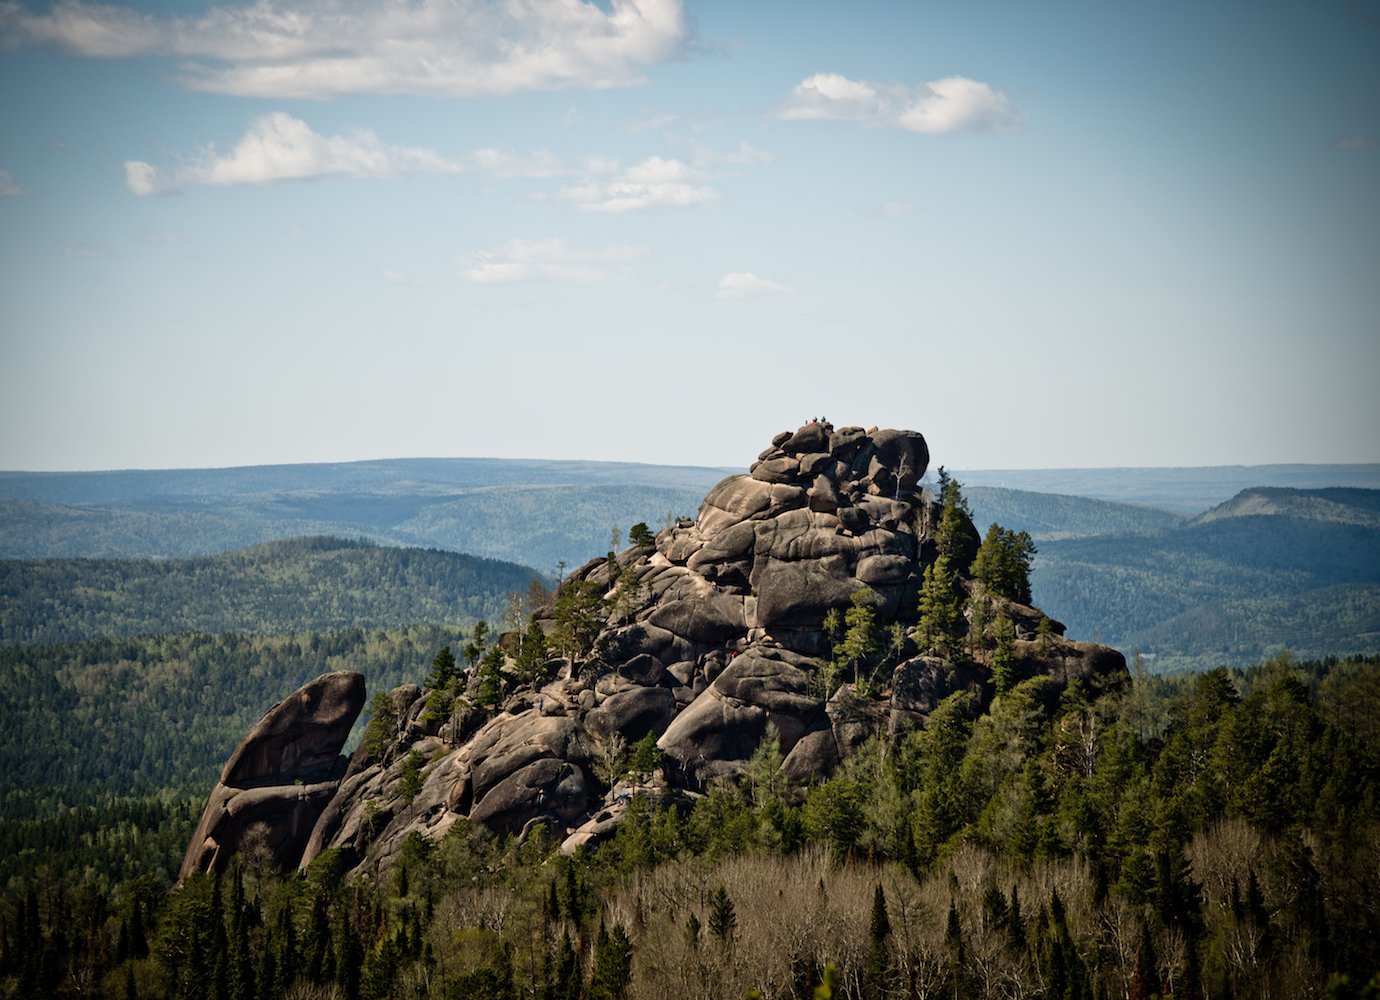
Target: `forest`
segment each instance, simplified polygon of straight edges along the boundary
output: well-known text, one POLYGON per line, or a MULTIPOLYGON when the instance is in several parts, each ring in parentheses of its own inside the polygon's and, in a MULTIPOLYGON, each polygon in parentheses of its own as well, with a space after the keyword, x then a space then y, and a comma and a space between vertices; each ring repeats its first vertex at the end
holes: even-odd
MULTIPOLYGON (((10 996, 398 998, 821 997, 1371 997, 1380 989, 1380 806, 1380 661, 1295 662, 1284 656, 1252 669, 1152 677, 1139 668, 1121 691, 1090 701, 1075 683, 1053 700, 1042 677, 1020 683, 975 715, 964 692, 945 700, 927 728, 867 745, 830 779, 799 788, 780 782, 778 749, 769 734, 738 783, 718 783, 684 812, 636 799, 616 837, 594 852, 565 856, 548 835, 500 840, 462 822, 437 844, 413 836, 397 864, 371 878, 343 880, 344 859, 329 851, 302 873, 275 876, 263 851, 245 850, 223 876, 195 876, 168 894, 197 804, 176 796, 113 799, 0 825, 5 861, 0 924, 0 987, 10 996)), ((646 781, 661 765, 650 743, 611 763, 605 778, 646 781)))
POLYGON ((0 560, 0 645, 47 644, 81 639, 189 632, 240 632, 264 634, 450 623, 500 617, 509 594, 525 590, 539 576, 527 567, 455 552, 392 547, 328 537, 307 537, 269 543, 212 556, 171 560, 101 559, 0 560))
POLYGON ((348 668, 365 674, 371 687, 384 689, 408 681, 427 651, 461 639, 458 627, 414 626, 405 628, 293 633, 275 636, 191 633, 0 649, 0 755, 0 815, 10 819, 61 805, 86 804, 111 794, 148 794, 168 789, 205 791, 246 729, 286 693, 324 672, 348 668))

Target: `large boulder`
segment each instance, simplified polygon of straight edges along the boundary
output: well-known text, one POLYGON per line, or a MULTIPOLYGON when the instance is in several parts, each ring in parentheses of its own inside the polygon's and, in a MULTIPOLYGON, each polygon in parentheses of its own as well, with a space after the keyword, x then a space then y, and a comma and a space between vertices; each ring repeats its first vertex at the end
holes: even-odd
POLYGON ((296 865, 319 816, 333 798, 348 763, 339 753, 365 701, 364 676, 348 670, 318 676, 268 711, 246 735, 229 758, 201 816, 183 862, 180 876, 221 869, 253 830, 282 869, 296 865))

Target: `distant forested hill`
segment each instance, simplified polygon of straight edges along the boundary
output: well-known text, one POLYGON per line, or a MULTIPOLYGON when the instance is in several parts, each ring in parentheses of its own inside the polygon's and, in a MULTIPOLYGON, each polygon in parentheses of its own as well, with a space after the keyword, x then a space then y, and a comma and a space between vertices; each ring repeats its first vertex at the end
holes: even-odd
POLYGON ((81 557, 179 557, 209 555, 274 539, 323 534, 370 539, 383 544, 445 548, 517 562, 551 573, 559 560, 575 565, 606 549, 613 528, 625 533, 634 522, 661 523, 669 514, 694 515, 704 494, 728 472, 721 469, 616 463, 481 459, 412 459, 370 462, 221 469, 60 473, 0 472, 0 558, 81 557))
POLYGON ((1275 491, 1270 502, 1290 514, 1260 512, 1252 497, 1244 495, 1192 523, 1148 535, 1124 535, 1042 542, 1031 582, 1036 603, 1066 624, 1071 634, 1102 640, 1129 653, 1144 652, 1158 669, 1247 662, 1284 647, 1302 656, 1343 655, 1380 649, 1380 527, 1373 526, 1377 491, 1275 491))
POLYGON ((0 649, 0 813, 9 819, 31 810, 37 800, 59 789, 67 801, 87 801, 103 792, 135 793, 171 787, 203 791, 215 782, 220 767, 251 724, 288 693, 321 673, 348 668, 365 674, 371 693, 424 676, 437 649, 449 644, 458 650, 463 638, 459 628, 420 627, 311 631, 275 636, 183 634, 0 649))
POLYGON ((974 523, 981 533, 993 522, 1013 531, 1026 531, 1037 541, 1115 534, 1150 534, 1182 523, 1181 515, 1148 506, 1060 494, 1042 493, 986 486, 965 487, 974 523))
POLYGON ((214 556, 179 560, 92 559, 0 560, 0 644, 9 645, 173 632, 250 632, 264 634, 327 629, 425 624, 452 625, 481 618, 498 619, 508 594, 525 591, 537 574, 523 566, 452 552, 379 546, 361 542, 319 537, 275 542, 214 556))

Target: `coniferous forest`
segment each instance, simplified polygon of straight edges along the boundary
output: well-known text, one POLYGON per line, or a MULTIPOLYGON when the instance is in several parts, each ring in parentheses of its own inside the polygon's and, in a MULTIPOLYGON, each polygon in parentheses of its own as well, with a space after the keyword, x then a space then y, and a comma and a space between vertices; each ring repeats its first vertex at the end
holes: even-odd
MULTIPOLYGON (((302 874, 274 875, 266 850, 244 849, 222 876, 196 876, 169 892, 200 801, 174 795, 105 798, 0 825, 4 901, 0 916, 0 973, 6 995, 157 997, 876 997, 1363 997, 1380 987, 1380 807, 1380 664, 1373 660, 1296 663, 1284 658, 1247 670, 1133 679, 1123 691, 1090 701, 1075 683, 1054 700, 1041 677, 1017 684, 975 717, 965 692, 948 697, 925 729, 863 747, 829 780, 803 788, 782 784, 775 741, 766 738, 740 782, 714 785, 689 811, 659 810, 636 799, 615 838, 594 852, 567 857, 540 830, 519 844, 460 823, 437 844, 413 835, 396 864, 378 877, 344 880, 342 859, 327 851, 302 874)), ((650 740, 608 763, 609 782, 662 766, 650 740)))
MULTIPOLYGON (((1151 675, 1135 657, 1128 676, 1096 687, 1014 669, 1010 621, 987 621, 987 603, 1030 601, 1031 536, 992 525, 983 539, 964 531, 959 486, 948 479, 936 511, 939 553, 920 588, 915 640, 959 663, 989 670, 994 697, 964 687, 941 699, 924 721, 864 741, 827 777, 788 781, 778 733, 770 726, 738 778, 713 778, 693 796, 652 795, 671 764, 653 739, 603 741, 591 769, 601 792, 628 789, 621 826, 594 849, 562 850, 563 831, 535 825, 506 838, 461 818, 436 840, 412 831, 388 865, 366 870, 340 850, 327 848, 300 871, 281 872, 266 834, 248 834, 222 872, 177 877, 203 802, 229 750, 259 714, 314 675, 345 668, 363 672, 372 691, 414 683, 433 701, 497 706, 516 675, 547 669, 518 655, 511 670, 486 623, 302 630, 331 589, 329 574, 279 621, 268 598, 262 632, 172 632, 0 649, 0 760, 0 996, 345 1000, 703 998, 1088 998, 1376 997, 1380 988, 1380 659, 1360 657, 1299 662, 1286 654, 1247 668, 1151 675), (948 555, 971 567, 972 594, 962 610, 948 555), (471 664, 467 690, 452 646, 471 664)), ((534 607, 554 607, 553 647, 593 644, 627 577, 612 552, 600 564, 614 590, 580 579, 552 596, 538 581, 503 602, 503 631, 526 628, 548 650, 534 607), (575 618, 595 626, 582 639, 575 618)), ((865 600, 825 617, 837 671, 857 667, 886 653, 865 600)), ((394 559, 372 548, 312 542, 282 549, 310 559, 394 559)), ((104 589, 83 598, 119 615, 121 588, 142 577, 103 563, 104 589)), ((370 757, 395 752, 378 717, 355 723, 370 757)), ((400 763, 404 799, 417 794, 429 763, 414 752, 400 763)), ((652 545, 642 523, 629 532, 635 549, 652 545)), ((355 574, 339 581, 349 592, 369 589, 355 574)))

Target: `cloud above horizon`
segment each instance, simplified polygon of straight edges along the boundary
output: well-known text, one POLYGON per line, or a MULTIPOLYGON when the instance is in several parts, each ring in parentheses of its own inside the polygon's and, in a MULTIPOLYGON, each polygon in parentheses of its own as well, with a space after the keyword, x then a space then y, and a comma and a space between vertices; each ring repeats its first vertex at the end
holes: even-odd
POLYGON ((475 284, 500 284, 526 282, 594 283, 627 279, 633 271, 627 262, 646 256, 647 248, 635 246, 582 247, 559 238, 528 240, 514 238, 494 249, 473 254, 471 258, 457 260, 457 268, 464 279, 475 284))
POLYGON ((16 2, 0 2, 0 47, 49 46, 79 57, 110 59, 161 56, 182 59, 180 82, 190 89, 245 97, 322 99, 351 94, 398 94, 468 98, 547 90, 620 88, 644 83, 644 70, 679 56, 691 38, 681 0, 610 0, 605 6, 586 0, 533 0, 523 3, 489 3, 482 0, 422 0, 416 3, 378 5, 359 0, 260 0, 251 4, 214 6, 201 15, 155 16, 123 6, 74 0, 60 0, 45 11, 33 12, 16 2))
POLYGON ((784 120, 844 120, 875 128, 898 129, 928 135, 941 135, 964 132, 992 132, 1011 131, 1019 128, 1022 120, 1005 95, 985 83, 960 76, 952 76, 911 87, 901 83, 856 81, 836 73, 817 73, 797 84, 776 112, 784 120))
POLYGON ((581 211, 615 214, 660 207, 687 207, 717 201, 718 193, 705 183, 706 174, 677 159, 652 156, 637 164, 624 168, 611 161, 590 161, 596 173, 612 173, 611 178, 589 177, 581 183, 563 188, 557 194, 558 199, 572 204, 581 211))
POLYGON ((794 290, 791 286, 760 277, 750 272, 730 272, 721 277, 715 296, 720 299, 738 299, 766 295, 794 294, 794 290))
POLYGON ((12 176, 7 170, 0 169, 0 198, 4 198, 17 197, 23 193, 23 188, 12 176))
POLYGON ((270 183, 334 176, 361 178, 394 177, 409 174, 459 174, 469 169, 469 164, 422 148, 390 145, 368 129, 356 128, 342 134, 328 136, 315 132, 307 123, 284 112, 274 112, 254 120, 230 152, 221 154, 210 145, 195 159, 166 172, 145 161, 124 161, 126 187, 138 196, 175 193, 190 185, 223 186, 270 183))

